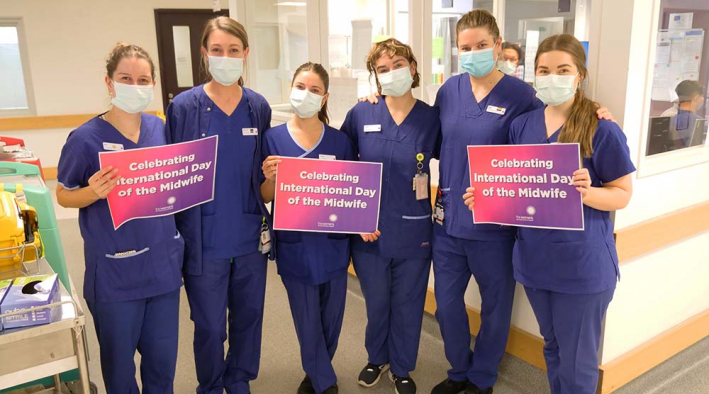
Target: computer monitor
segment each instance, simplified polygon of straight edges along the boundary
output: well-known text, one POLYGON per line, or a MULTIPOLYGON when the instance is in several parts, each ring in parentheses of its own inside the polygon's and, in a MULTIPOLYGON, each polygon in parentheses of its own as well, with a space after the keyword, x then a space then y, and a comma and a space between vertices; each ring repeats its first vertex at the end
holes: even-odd
POLYGON ((702 145, 705 143, 707 135, 707 128, 706 119, 697 119, 694 128, 690 144, 689 146, 695 146, 702 145))
POLYGON ((672 142, 670 139, 670 123, 671 117, 665 116, 658 117, 651 117, 649 124, 649 131, 647 143, 646 154, 648 156, 666 152, 669 150, 672 142))

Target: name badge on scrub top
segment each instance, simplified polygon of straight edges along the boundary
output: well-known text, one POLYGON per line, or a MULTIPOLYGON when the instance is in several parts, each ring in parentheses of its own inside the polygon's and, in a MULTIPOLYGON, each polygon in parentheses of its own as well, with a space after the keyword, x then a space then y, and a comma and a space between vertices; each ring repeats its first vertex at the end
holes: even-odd
POLYGON ((256 128, 242 128, 242 135, 245 136, 257 136, 258 134, 258 129, 256 128))
POLYGON ((112 151, 120 151, 124 150, 124 146, 122 144, 114 143, 103 142, 103 147, 105 150, 112 151))
POLYGON ((366 133, 377 132, 381 132, 381 125, 379 124, 374 124, 372 125, 365 125, 364 128, 364 132, 366 133))
POLYGON ((490 105, 487 108, 487 112, 488 112, 500 115, 504 115, 506 111, 506 108, 498 107, 490 105))
POLYGON ((334 155, 332 155, 320 154, 319 157, 320 160, 336 160, 336 156, 334 155))

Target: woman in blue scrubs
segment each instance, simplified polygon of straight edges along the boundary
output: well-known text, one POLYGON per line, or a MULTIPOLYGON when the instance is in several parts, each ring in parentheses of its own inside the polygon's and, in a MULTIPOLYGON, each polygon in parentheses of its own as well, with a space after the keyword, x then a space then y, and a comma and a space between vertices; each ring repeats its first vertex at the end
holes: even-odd
POLYGON ((84 296, 93 317, 100 347, 102 372, 107 394, 136 394, 140 392, 137 384, 134 358, 136 350, 141 354, 142 393, 172 393, 177 355, 180 288, 182 284, 181 270, 184 243, 176 229, 173 216, 133 220, 114 230, 110 212, 106 199, 121 177, 117 170, 110 167, 100 169, 99 152, 144 148, 165 145, 164 124, 158 117, 140 113, 152 102, 155 79, 154 65, 147 52, 138 46, 119 43, 110 54, 106 65, 107 71, 106 82, 113 106, 109 111, 88 121, 70 134, 62 151, 58 168, 57 200, 61 206, 79 209, 79 223, 83 239, 86 268, 84 283, 84 296))
POLYGON ((247 33, 241 24, 227 17, 218 17, 207 23, 202 38, 202 53, 211 81, 178 95, 167 109, 167 139, 169 143, 178 143, 218 135, 218 145, 214 201, 176 214, 177 225, 185 240, 184 280, 192 318, 195 325, 194 350, 199 394, 221 394, 225 390, 230 394, 250 394, 249 382, 257 377, 259 367, 267 266, 267 257, 259 249, 263 217, 268 215, 260 195, 261 134, 270 127, 271 113, 269 105, 261 95, 243 86, 242 72, 249 50, 247 33), (224 358, 224 341, 229 339, 229 350, 224 358))
MULTIPOLYGON (((552 394, 595 394, 598 377, 598 354, 603 318, 613 295, 619 270, 610 212, 624 208, 632 196, 632 174, 635 168, 630 158, 626 137, 616 123, 596 119, 594 103, 585 97, 582 87, 587 75, 585 52, 581 44, 571 35, 563 34, 546 38, 540 45, 535 60, 537 95, 547 106, 522 115, 513 122, 510 128, 510 143, 518 144, 579 143, 583 160, 583 168, 574 172, 574 185, 582 196, 585 231, 572 231, 529 228, 519 228, 513 256, 515 279, 524 286, 545 340, 544 352, 552 394)), ((474 189, 469 188, 463 198, 472 210, 474 205, 474 189)))
MULTIPOLYGON (((336 350, 344 316, 347 281, 347 269, 350 257, 349 238, 347 234, 301 232, 297 231, 277 231, 277 267, 287 292, 297 335, 300 344, 302 365, 306 375, 297 391, 298 394, 334 394, 338 393, 337 378, 331 362, 336 350)), ((285 124, 269 129, 264 136, 263 155, 266 159, 262 167, 265 178, 261 187, 264 202, 271 202, 274 198, 277 167, 281 157, 291 157, 327 160, 355 160, 355 155, 351 142, 345 133, 328 126, 327 104, 329 80, 328 74, 320 64, 306 63, 297 69, 294 76, 290 101, 295 113, 292 119, 285 124)))
MULTIPOLYGON (((542 102, 535 97, 534 89, 521 80, 506 75, 496 69, 496 60, 501 58, 501 37, 494 17, 487 10, 477 9, 464 15, 456 25, 460 69, 466 72, 446 81, 437 94, 435 106, 440 109, 442 140, 440 155, 440 181, 434 216, 433 247, 433 262, 437 308, 436 317, 440 325, 446 356, 452 367, 448 372, 448 377, 433 389, 432 394, 491 393, 497 378, 499 364, 505 351, 510 325, 515 286, 512 269, 512 254, 516 230, 512 227, 473 223, 470 213, 460 197, 470 185, 466 145, 503 145, 509 143, 509 126, 514 119, 524 113, 544 107, 542 102), (464 296, 472 273, 478 285, 481 298, 481 326, 474 345, 474 358, 470 346, 470 329, 464 296)), ((605 109, 599 109, 598 114, 611 118, 605 109)))
POLYGON ((370 387, 378 383, 381 374, 391 367, 391 377, 399 394, 416 394, 416 385, 409 375, 415 369, 431 262, 432 212, 430 195, 429 162, 436 153, 436 145, 441 132, 438 110, 413 97, 412 89, 419 86, 420 75, 417 71, 417 62, 410 47, 394 39, 388 39, 375 45, 368 55, 367 67, 376 80, 379 92, 385 98, 372 105, 365 102, 357 104, 347 115, 342 130, 350 136, 361 161, 382 163, 384 174, 378 232, 352 237, 352 259, 366 301, 368 321, 365 343, 369 359, 358 379, 360 385, 370 387))

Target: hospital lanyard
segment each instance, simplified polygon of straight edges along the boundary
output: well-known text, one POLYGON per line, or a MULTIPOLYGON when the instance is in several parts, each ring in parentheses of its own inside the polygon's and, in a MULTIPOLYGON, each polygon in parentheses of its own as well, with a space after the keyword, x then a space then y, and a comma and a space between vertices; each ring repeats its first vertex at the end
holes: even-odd
POLYGON ((429 198, 429 177, 428 173, 423 172, 424 163, 423 165, 424 156, 423 152, 416 155, 417 165, 417 173, 413 179, 413 189, 416 193, 416 200, 424 200, 429 198))

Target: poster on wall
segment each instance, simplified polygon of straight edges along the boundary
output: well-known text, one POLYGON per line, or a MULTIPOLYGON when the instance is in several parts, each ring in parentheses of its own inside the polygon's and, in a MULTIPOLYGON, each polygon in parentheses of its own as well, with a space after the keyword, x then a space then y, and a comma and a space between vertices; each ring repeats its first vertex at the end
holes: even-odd
POLYGON ((652 100, 657 101, 671 102, 677 99, 675 89, 679 83, 685 80, 699 80, 704 40, 704 29, 692 29, 690 30, 661 30, 658 34, 652 88, 652 100))
POLYGON ((671 30, 688 30, 692 28, 693 24, 693 18, 694 14, 691 12, 687 13, 671 13, 669 18, 668 29, 671 30))
POLYGON ((583 205, 580 194, 573 185, 573 173, 580 168, 580 144, 540 144, 531 145, 468 146, 468 153, 470 172, 470 185, 475 188, 475 206, 473 212, 473 223, 485 223, 526 227, 584 231, 583 205))
POLYGON ((100 168, 111 166, 119 171, 120 181, 107 197, 110 212, 115 230, 130 220, 171 215, 187 209, 213 200, 218 135, 189 142, 148 148, 124 150, 99 153, 100 168))
POLYGON ((540 32, 536 30, 530 30, 526 32, 525 63, 524 68, 525 72, 524 77, 524 81, 530 83, 534 82, 535 75, 534 60, 535 62, 536 53, 538 49, 540 32))

